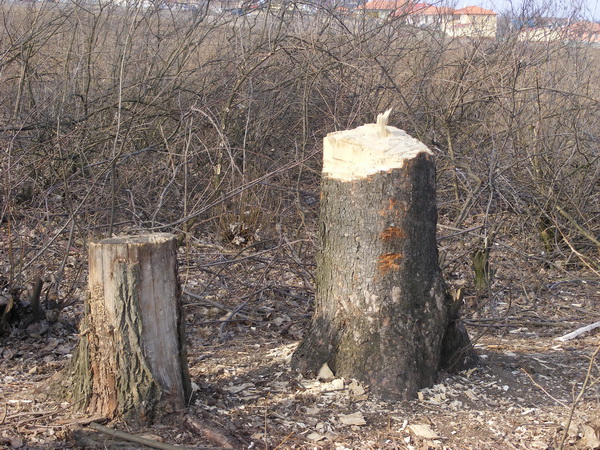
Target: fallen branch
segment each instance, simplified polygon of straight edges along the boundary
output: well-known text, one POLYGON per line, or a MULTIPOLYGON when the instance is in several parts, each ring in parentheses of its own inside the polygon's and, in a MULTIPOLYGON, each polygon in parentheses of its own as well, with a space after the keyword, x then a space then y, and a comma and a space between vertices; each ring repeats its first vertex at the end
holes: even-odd
POLYGON ((128 433, 112 429, 113 428, 106 427, 94 422, 89 424, 89 428, 93 429, 102 433, 119 439, 153 448, 164 450, 185 450, 214 449, 214 447, 194 447, 193 449, 189 447, 178 446, 160 442, 128 433))
POLYGON ((26 423, 43 418, 51 417, 56 415, 69 409, 73 406, 81 402, 83 400, 81 399, 70 403, 65 407, 60 407, 50 411, 24 412, 18 413, 8 416, 5 415, 1 423, 6 419, 10 420, 13 419, 24 416, 29 416, 28 418, 17 422, 10 425, 16 428, 21 426, 26 423))
POLYGON ((575 279, 567 279, 558 281, 548 286, 549 291, 550 290, 562 284, 569 283, 581 283, 585 284, 592 283, 600 283, 600 280, 588 279, 581 279, 577 278, 575 279))
POLYGON ((560 327, 565 328, 569 328, 571 325, 567 323, 559 322, 533 321, 520 320, 514 321, 507 321, 503 319, 498 319, 498 321, 494 323, 484 323, 486 322, 490 322, 493 320, 481 319, 463 319, 464 323, 471 326, 488 327, 511 327, 534 326, 560 327))
POLYGON ((600 242, 592 233, 581 226, 574 217, 573 217, 568 213, 561 207, 558 205, 554 205, 555 209, 573 225, 581 234, 600 249, 600 242))
POLYGON ((526 374, 533 384, 543 391, 547 396, 560 405, 564 407, 568 407, 565 403, 551 395, 546 389, 535 381, 532 377, 525 369, 521 368, 520 369, 521 371, 526 374))
MULTIPOLYGON (((215 301, 210 300, 186 290, 184 290, 182 294, 187 295, 199 301, 199 302, 184 305, 184 307, 196 306, 200 305, 201 306, 210 306, 229 313, 235 311, 237 308, 230 307, 222 304, 215 301)), ((242 318, 252 320, 247 316, 238 312, 237 315, 242 318)))
POLYGON ((227 317, 221 324, 219 330, 219 337, 221 341, 225 340, 225 335, 224 331, 227 324, 227 323, 231 322, 234 318, 239 312, 241 310, 246 306, 249 300, 249 298, 246 300, 231 311, 231 312, 227 317))
POLYGON ((572 332, 560 337, 555 338, 555 340, 563 342, 573 339, 579 336, 580 335, 590 331, 596 328, 600 327, 600 321, 580 328, 572 332))
POLYGON ((100 422, 107 422, 109 419, 106 417, 102 417, 86 417, 78 419, 67 419, 59 420, 53 425, 64 426, 72 426, 76 425, 81 426, 89 425, 93 422, 97 423, 100 422))
POLYGON ((186 415, 183 423, 194 432, 199 433, 206 439, 226 449, 243 448, 242 443, 231 437, 225 435, 218 430, 206 424, 202 423, 190 416, 186 415))
POLYGON ((0 421, 0 425, 4 424, 4 422, 7 416, 8 410, 8 402, 5 402, 4 411, 4 413, 2 419, 0 421))

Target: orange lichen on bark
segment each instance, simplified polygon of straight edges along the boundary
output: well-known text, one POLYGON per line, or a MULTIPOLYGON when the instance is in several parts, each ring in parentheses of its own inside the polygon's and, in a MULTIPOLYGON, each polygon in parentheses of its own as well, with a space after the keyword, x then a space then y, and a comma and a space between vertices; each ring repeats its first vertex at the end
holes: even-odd
POLYGON ((398 253, 390 253, 379 256, 379 270, 383 276, 390 270, 399 270, 400 268, 399 261, 402 257, 402 255, 398 253))
POLYGON ((400 239, 406 237, 405 233, 401 228, 397 227, 390 227, 386 229, 380 234, 381 239, 385 241, 392 239, 400 239))
POLYGON ((386 208, 385 209, 378 212, 381 217, 382 215, 382 217, 387 215, 389 211, 393 211, 396 209, 398 201, 395 198, 391 197, 388 200, 388 204, 386 208))

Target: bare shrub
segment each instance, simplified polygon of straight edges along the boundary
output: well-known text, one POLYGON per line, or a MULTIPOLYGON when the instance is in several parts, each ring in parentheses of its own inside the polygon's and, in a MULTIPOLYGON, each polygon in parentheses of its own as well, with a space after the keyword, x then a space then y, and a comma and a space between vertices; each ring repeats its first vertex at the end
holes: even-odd
POLYGON ((251 226, 243 231, 249 238, 258 228, 266 235, 281 233, 281 226, 298 236, 313 229, 320 172, 320 142, 325 133, 372 121, 376 113, 393 106, 392 122, 436 149, 441 222, 450 232, 442 238, 452 247, 468 235, 467 248, 451 264, 464 265, 475 252, 494 258, 490 249, 498 242, 562 267, 588 267, 597 272, 600 155, 598 151, 598 48, 561 42, 527 43, 507 31, 501 39, 471 38, 451 39, 434 29, 414 27, 401 17, 385 21, 297 3, 283 9, 271 4, 257 14, 240 17, 206 8, 195 11, 119 6, 113 2, 56 4, 3 2, 0 6, 5 17, 0 30, 0 127, 2 147, 2 254, 5 276, 20 286, 41 270, 63 295, 69 288, 60 285, 68 256, 90 238, 123 231, 168 230, 191 237, 199 230, 227 235, 249 210, 251 226), (52 252, 63 262, 52 265, 43 258, 52 252))

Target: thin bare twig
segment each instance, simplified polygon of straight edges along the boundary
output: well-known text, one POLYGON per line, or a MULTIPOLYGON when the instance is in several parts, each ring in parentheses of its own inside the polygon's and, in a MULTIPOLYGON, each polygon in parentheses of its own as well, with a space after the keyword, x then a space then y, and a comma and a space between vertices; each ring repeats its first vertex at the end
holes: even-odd
POLYGON ((547 396, 560 405, 564 407, 568 407, 567 406, 563 401, 557 399, 549 393, 546 389, 536 382, 526 370, 522 368, 519 369, 524 373, 525 373, 535 386, 542 390, 547 396))
POLYGON ((558 448, 561 450, 564 446, 572 420, 577 405, 585 393, 590 382, 591 377, 595 359, 600 351, 600 344, 599 344, 590 359, 585 379, 579 393, 570 409, 568 418, 565 427, 561 441, 558 448))
MULTIPOLYGON (((225 312, 231 312, 237 309, 238 307, 235 308, 229 307, 218 302, 207 299, 199 295, 193 293, 183 289, 183 294, 191 297, 199 301, 195 303, 186 304, 184 307, 188 307, 201 305, 206 306, 211 306, 221 310, 225 312)), ((241 313, 237 313, 238 316, 245 319, 252 320, 247 316, 241 313)))

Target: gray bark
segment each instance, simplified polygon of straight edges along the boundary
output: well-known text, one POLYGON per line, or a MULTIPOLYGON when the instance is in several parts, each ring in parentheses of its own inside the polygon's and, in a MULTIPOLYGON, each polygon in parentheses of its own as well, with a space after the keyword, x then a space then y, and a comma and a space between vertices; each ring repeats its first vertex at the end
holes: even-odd
POLYGON ((447 292, 438 263, 436 236, 435 166, 431 154, 423 152, 404 162, 402 166, 357 179, 346 180, 325 176, 322 185, 319 238, 320 244, 317 259, 317 290, 315 311, 311 326, 294 355, 292 365, 305 374, 316 374, 323 363, 327 363, 336 375, 359 380, 368 384, 373 392, 382 397, 393 399, 412 399, 419 389, 433 384, 442 364, 463 368, 475 361, 466 330, 456 323, 458 309, 447 292), (461 355, 459 346, 464 347, 465 353, 461 355))

